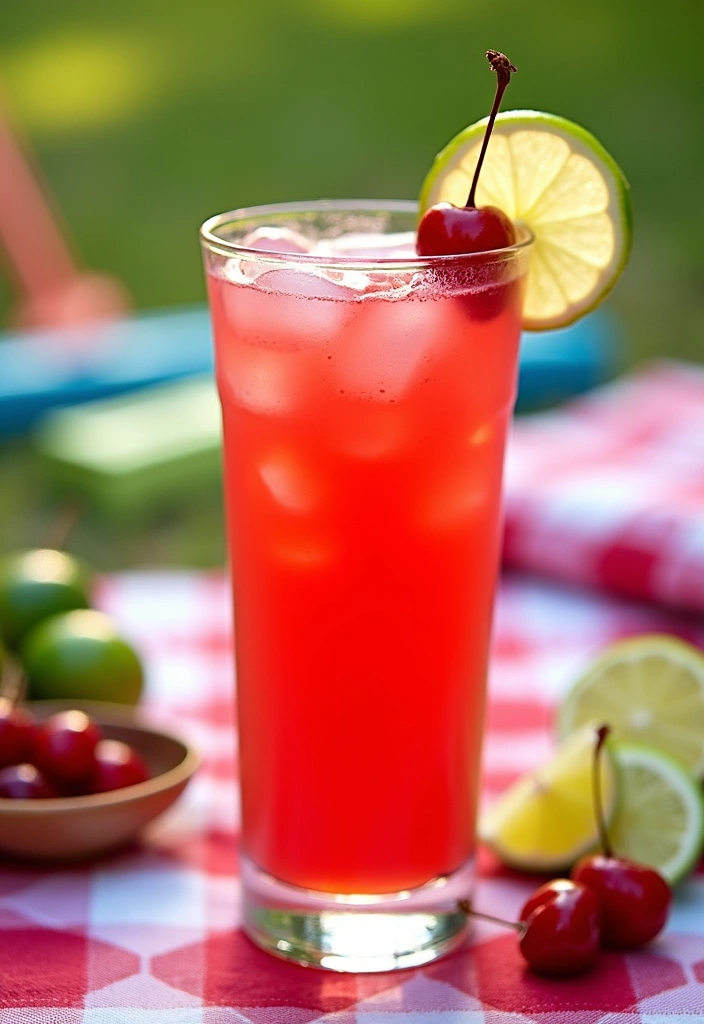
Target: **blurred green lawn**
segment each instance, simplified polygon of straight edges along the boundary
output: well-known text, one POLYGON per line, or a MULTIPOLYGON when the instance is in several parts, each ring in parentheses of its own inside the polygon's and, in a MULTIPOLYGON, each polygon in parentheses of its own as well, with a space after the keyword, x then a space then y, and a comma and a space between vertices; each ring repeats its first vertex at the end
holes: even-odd
MULTIPOLYGON (((688 0, 602 0, 570 5, 551 0, 259 0, 124 0, 115 4, 70 0, 5 4, 0 42, 0 83, 8 109, 31 143, 83 261, 122 278, 140 309, 204 300, 197 234, 199 223, 211 213, 247 204, 322 197, 413 197, 436 151, 461 127, 488 112, 494 83, 482 55, 487 46, 505 50, 518 66, 505 106, 547 109, 583 123, 611 150, 632 183, 636 233, 632 261, 610 302, 627 327, 628 362, 656 354, 704 360, 704 206, 702 199, 704 85, 695 49, 704 28, 704 6, 688 0)), ((0 274, 0 320, 10 304, 9 286, 0 274)), ((127 561, 141 558, 130 547, 127 561)))
POLYGON ((636 230, 633 261, 612 301, 628 325, 633 358, 654 352, 704 357, 704 311, 701 178, 704 161, 704 82, 693 48, 704 31, 704 5, 687 0, 593 0, 585 5, 549 0, 315 0, 124 0, 114 4, 69 0, 5 4, 0 45, 0 77, 9 107, 32 143, 81 255, 90 265, 116 273, 127 283, 139 308, 202 300, 203 292, 196 231, 206 215, 244 204, 326 196, 413 197, 435 153, 458 129, 487 112, 494 84, 482 55, 488 45, 507 51, 519 68, 505 105, 551 110, 577 120, 595 132, 621 163, 632 184, 636 230))

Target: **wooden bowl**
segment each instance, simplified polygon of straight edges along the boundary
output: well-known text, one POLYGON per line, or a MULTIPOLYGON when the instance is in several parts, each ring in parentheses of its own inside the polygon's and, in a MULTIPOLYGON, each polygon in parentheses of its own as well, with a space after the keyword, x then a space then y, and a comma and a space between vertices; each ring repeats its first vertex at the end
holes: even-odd
POLYGON ((0 852, 16 857, 38 861, 62 861, 95 856, 125 845, 147 824, 170 807, 182 792, 198 766, 199 759, 195 752, 174 736, 154 730, 140 721, 139 713, 123 706, 104 703, 75 701, 71 702, 40 701, 28 705, 40 721, 57 711, 75 708, 86 712, 100 725, 105 738, 120 740, 134 748, 146 762, 153 777, 145 782, 118 790, 93 795, 36 800, 17 800, 0 798, 0 852))

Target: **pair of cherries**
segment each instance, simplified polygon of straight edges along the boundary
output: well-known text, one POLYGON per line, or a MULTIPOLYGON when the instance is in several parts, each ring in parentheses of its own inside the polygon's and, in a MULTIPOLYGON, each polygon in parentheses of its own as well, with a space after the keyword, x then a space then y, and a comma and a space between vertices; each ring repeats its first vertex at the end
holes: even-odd
MULTIPOLYGON (((605 724, 597 730, 594 757, 594 803, 603 852, 582 857, 573 868, 569 878, 560 878, 547 882, 535 891, 522 908, 519 922, 511 925, 518 932, 520 951, 527 962, 538 973, 563 977, 580 974, 594 965, 600 949, 631 950, 644 946, 657 936, 666 923, 672 899, 671 888, 657 871, 647 866, 614 855, 605 826, 599 779, 600 755, 610 730, 605 724)), ((466 903, 461 906, 469 915, 475 912, 466 903)))
POLYGON ((14 799, 41 799, 111 791, 144 781, 149 777, 148 769, 140 756, 128 745, 116 740, 104 739, 97 723, 82 711, 74 710, 57 713, 39 724, 28 710, 2 697, 0 701, 0 797, 14 799))
POLYGON ((610 851, 582 858, 572 870, 570 879, 555 879, 540 887, 528 900, 521 911, 520 951, 533 969, 542 974, 568 976, 584 972, 595 963, 600 948, 629 951, 644 946, 657 936, 666 923, 672 899, 671 889, 658 872, 646 866, 614 855, 610 851))

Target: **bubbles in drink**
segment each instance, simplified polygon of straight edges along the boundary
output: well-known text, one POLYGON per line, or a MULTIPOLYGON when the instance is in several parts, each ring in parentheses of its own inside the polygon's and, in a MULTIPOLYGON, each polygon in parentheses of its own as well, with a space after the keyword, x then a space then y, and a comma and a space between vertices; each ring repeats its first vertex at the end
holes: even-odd
POLYGON ((276 503, 287 511, 297 514, 305 514, 314 510, 320 505, 323 495, 323 486, 312 471, 297 456, 285 449, 277 449, 268 455, 259 465, 259 474, 265 486, 276 503))

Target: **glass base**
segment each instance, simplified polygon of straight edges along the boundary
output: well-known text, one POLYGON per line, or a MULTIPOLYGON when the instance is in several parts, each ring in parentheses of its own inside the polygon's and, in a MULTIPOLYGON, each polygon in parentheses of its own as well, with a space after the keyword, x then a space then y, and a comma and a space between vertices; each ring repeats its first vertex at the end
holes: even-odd
POLYGON ((298 888, 281 882, 261 871, 246 858, 241 858, 241 877, 243 892, 243 927, 250 939, 261 948, 281 958, 303 965, 341 972, 361 973, 382 972, 422 965, 448 953, 462 944, 469 930, 468 918, 458 907, 458 900, 471 898, 475 878, 474 861, 470 860, 450 875, 437 878, 421 888, 384 895, 335 895, 298 888))

